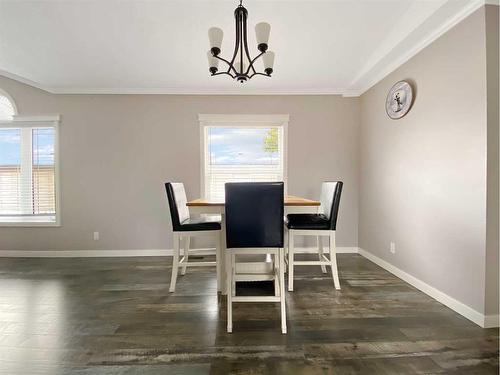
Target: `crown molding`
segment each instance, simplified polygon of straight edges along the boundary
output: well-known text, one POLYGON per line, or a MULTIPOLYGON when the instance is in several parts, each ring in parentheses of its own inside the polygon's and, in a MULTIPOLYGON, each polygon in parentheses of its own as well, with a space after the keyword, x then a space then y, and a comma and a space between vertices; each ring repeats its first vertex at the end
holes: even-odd
POLYGON ((39 83, 31 80, 27 78, 21 76, 7 71, 2 69, 0 69, 0 75, 13 80, 27 85, 47 92, 52 93, 53 93, 50 88, 39 83))
POLYGON ((58 88, 46 89, 46 91, 55 94, 107 94, 111 95, 116 94, 132 95, 137 94, 160 95, 343 95, 350 90, 332 88, 322 89, 310 89, 270 90, 268 89, 264 90, 260 89, 256 90, 250 89, 230 89, 208 90, 204 89, 188 90, 180 88, 85 88, 72 87, 68 88, 58 88))
POLYGON ((362 93, 358 90, 351 90, 347 89, 349 90, 344 90, 344 93, 343 91, 342 96, 347 98, 352 97, 359 97, 361 94, 362 93))
MULTIPOLYGON (((408 51, 395 58, 386 67, 371 74, 369 69, 363 76, 358 78, 359 82, 357 92, 361 95, 397 69, 432 43, 474 12, 483 6, 493 1, 499 2, 496 0, 472 0, 458 12, 444 22, 437 28, 433 30, 425 37, 418 42, 408 51)), ((372 66, 373 71, 378 63, 380 63, 392 51, 390 51, 380 58, 372 61, 367 64, 372 66)), ((448 4, 454 0, 448 0, 448 4)), ((351 83, 352 88, 355 82, 351 83)))
POLYGON ((384 61, 392 51, 400 45, 412 33, 420 29, 424 23, 443 6, 450 0, 435 0, 427 3, 433 7, 423 12, 419 12, 419 3, 412 3, 403 15, 401 15, 393 25, 393 30, 406 30, 404 33, 400 32, 394 32, 390 33, 384 38, 380 42, 369 57, 360 68, 351 81, 349 87, 356 87, 363 83, 363 79, 371 73, 376 68, 378 64, 384 61))

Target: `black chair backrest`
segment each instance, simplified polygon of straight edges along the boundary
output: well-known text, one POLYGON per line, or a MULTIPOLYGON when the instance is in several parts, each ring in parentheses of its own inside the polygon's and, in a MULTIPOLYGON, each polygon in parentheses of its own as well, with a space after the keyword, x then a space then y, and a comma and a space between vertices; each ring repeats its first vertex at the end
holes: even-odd
POLYGON ((330 230, 336 230, 336 226, 341 195, 343 185, 343 181, 337 181, 333 182, 323 182, 322 186, 320 199, 322 212, 330 221, 330 230))
POLYGON ((180 228, 181 223, 190 218, 189 211, 188 207, 186 206, 187 200, 185 191, 183 183, 178 183, 167 182, 165 185, 170 211, 173 230, 177 232, 180 228))
POLYGON ((226 238, 227 248, 282 248, 284 240, 284 182, 250 182, 246 183, 225 183, 225 204, 226 238))

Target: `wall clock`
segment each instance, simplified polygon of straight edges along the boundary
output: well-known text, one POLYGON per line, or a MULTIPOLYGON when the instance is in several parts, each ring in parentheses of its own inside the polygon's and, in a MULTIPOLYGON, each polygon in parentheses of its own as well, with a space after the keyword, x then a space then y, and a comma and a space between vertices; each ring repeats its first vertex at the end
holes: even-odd
POLYGON ((413 101, 413 91, 411 85, 406 81, 399 81, 392 86, 387 96, 386 101, 386 111, 388 116, 392 119, 399 119, 406 115, 411 108, 413 101))

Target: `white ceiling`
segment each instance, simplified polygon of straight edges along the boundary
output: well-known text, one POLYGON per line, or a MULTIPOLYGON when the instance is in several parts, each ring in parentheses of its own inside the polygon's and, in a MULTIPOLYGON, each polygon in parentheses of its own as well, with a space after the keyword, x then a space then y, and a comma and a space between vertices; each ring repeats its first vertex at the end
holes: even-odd
POLYGON ((304 94, 329 93, 349 95, 359 95, 458 22, 483 4, 484 0, 257 0, 245 0, 244 4, 249 12, 249 42, 252 47, 256 44, 253 29, 256 23, 267 20, 271 25, 270 49, 276 52, 275 72, 272 78, 258 77, 243 85, 224 76, 209 77, 206 55, 208 48, 207 30, 213 25, 224 29, 223 56, 228 56, 234 47, 234 25, 233 10, 239 2, 226 0, 195 0, 121 1, 115 0, 81 1, 18 1, 0 0, 0 74, 25 82, 54 93, 147 93, 240 94, 304 94))

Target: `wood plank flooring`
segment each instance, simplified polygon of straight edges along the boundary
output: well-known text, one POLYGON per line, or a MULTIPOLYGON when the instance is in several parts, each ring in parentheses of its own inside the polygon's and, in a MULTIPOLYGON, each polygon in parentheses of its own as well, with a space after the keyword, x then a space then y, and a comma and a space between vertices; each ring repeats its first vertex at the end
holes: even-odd
POLYGON ((226 334, 225 302, 216 294, 215 268, 194 268, 178 278, 176 294, 168 293, 171 260, 167 258, 126 258, 48 259, 0 258, 0 374, 14 375, 47 374, 89 375, 220 374, 499 374, 499 329, 482 329, 359 255, 341 253, 338 257, 342 290, 335 291, 331 276, 322 274, 319 267, 296 267, 295 291, 287 294, 288 335, 280 335, 279 305, 267 304, 236 304, 234 311, 234 334, 226 334))

